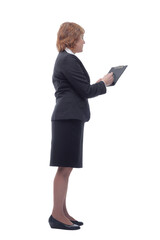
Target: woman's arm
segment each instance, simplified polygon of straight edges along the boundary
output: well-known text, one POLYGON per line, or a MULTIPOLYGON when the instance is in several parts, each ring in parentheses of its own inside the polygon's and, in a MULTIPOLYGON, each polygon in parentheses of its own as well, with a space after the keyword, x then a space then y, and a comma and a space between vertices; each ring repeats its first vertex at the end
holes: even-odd
POLYGON ((105 76, 97 81, 97 83, 101 81, 103 81, 106 87, 112 84, 114 79, 113 74, 112 72, 105 75, 105 76))
POLYGON ((95 97, 99 95, 107 93, 106 92, 106 87, 103 81, 98 81, 100 82, 91 85, 89 77, 85 69, 82 69, 85 67, 82 67, 79 61, 80 61, 76 56, 72 55, 68 55, 64 60, 62 68, 63 68, 62 71, 64 75, 67 79, 75 91, 82 97, 86 98, 90 98, 95 97))

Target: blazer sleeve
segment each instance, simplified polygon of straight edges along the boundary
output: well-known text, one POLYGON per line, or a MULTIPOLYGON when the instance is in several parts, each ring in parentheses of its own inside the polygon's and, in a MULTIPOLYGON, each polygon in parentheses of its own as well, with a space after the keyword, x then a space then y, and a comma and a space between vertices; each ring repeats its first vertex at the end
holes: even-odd
POLYGON ((62 70, 64 75, 67 79, 73 88, 81 97, 86 98, 92 98, 102 94, 105 94, 106 92, 106 87, 103 81, 91 85, 89 76, 83 65, 80 61, 76 56, 69 54, 71 55, 66 56, 65 60, 63 64, 62 70))

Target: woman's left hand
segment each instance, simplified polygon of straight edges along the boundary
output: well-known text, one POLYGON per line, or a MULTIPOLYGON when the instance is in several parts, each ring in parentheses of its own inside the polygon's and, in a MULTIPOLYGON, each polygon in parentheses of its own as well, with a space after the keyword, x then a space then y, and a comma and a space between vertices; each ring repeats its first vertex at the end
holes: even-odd
POLYGON ((100 78, 96 83, 100 82, 101 80, 102 82, 102 78, 100 78))

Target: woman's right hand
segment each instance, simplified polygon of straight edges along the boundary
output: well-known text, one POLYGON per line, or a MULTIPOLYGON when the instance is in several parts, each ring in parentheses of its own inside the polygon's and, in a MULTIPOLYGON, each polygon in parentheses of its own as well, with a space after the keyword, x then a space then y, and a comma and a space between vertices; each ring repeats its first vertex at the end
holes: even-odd
POLYGON ((102 79, 102 81, 104 81, 106 85, 107 86, 111 85, 113 83, 114 79, 113 72, 106 74, 102 79))

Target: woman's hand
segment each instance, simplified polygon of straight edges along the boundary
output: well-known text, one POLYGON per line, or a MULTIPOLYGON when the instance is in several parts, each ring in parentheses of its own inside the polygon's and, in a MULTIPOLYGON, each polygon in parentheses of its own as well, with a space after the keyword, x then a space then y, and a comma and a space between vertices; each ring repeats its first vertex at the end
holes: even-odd
POLYGON ((102 81, 104 81, 106 85, 107 86, 111 85, 113 82, 114 81, 113 72, 106 74, 102 79, 102 81))
POLYGON ((100 82, 101 80, 102 82, 102 78, 100 78, 96 83, 100 82))
POLYGON ((102 78, 100 79, 95 83, 101 82, 99 81, 104 81, 105 85, 108 86, 112 84, 114 80, 113 73, 112 72, 107 74, 102 78))

